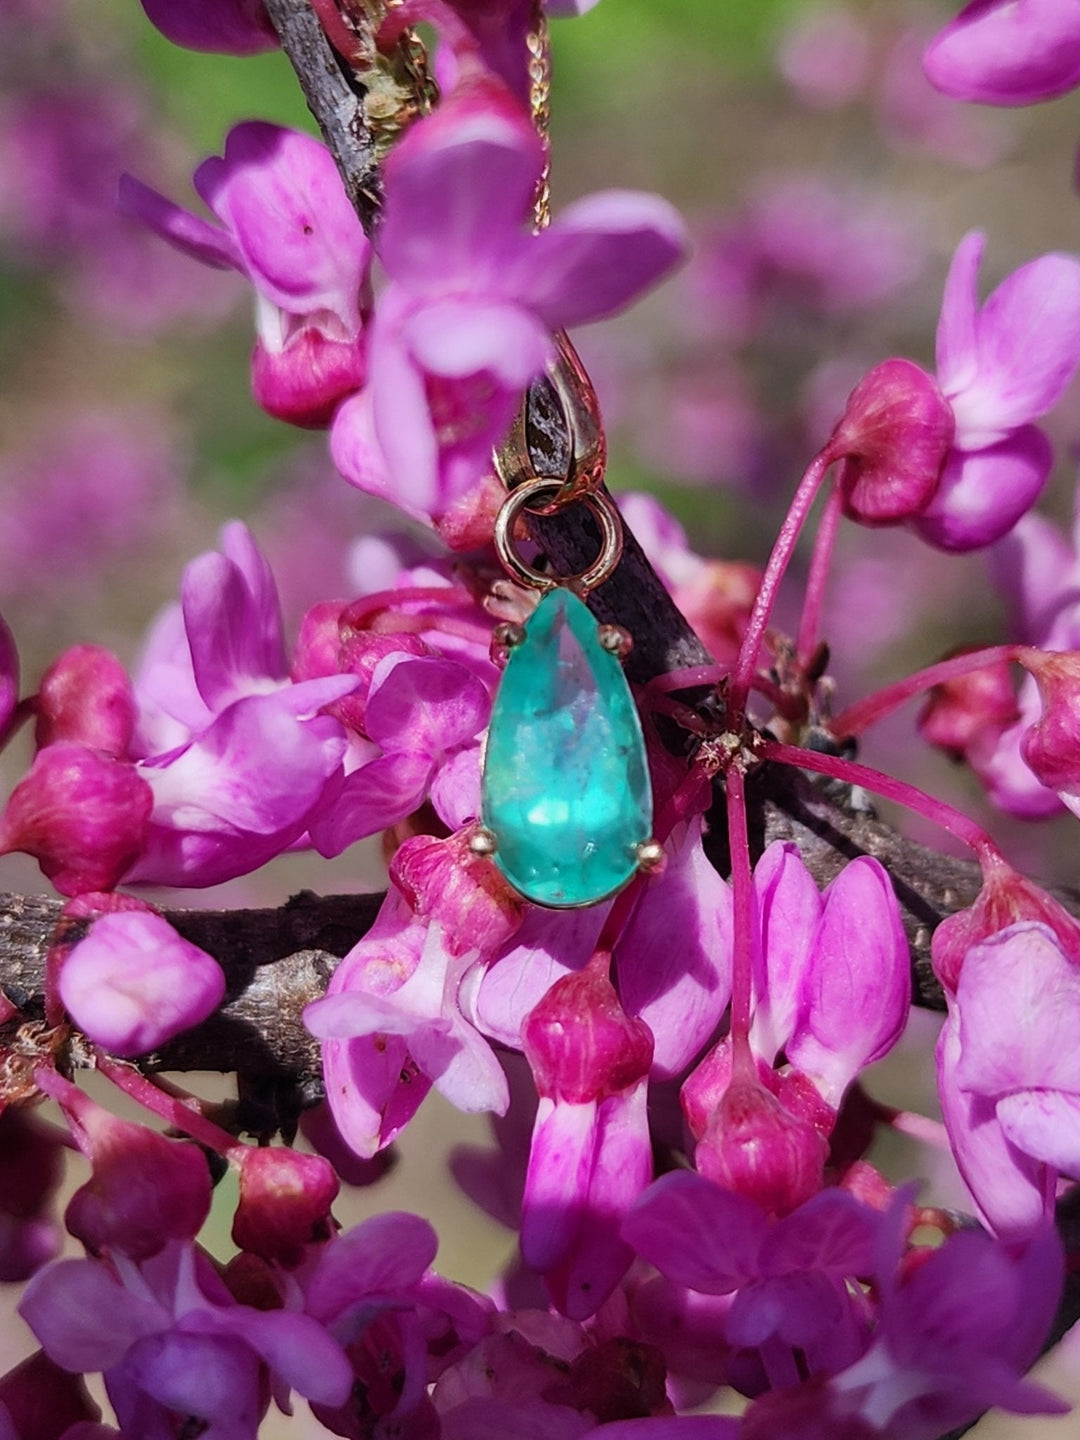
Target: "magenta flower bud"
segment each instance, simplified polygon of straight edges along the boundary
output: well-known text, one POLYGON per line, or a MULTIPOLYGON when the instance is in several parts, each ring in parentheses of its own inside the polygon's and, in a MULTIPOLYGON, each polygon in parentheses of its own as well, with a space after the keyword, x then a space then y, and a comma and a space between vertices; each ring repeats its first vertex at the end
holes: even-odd
POLYGON ((383 634, 364 629, 352 629, 347 609, 341 616, 341 636, 338 671, 361 676, 365 683, 333 707, 332 712, 351 728, 365 734, 364 720, 374 672, 382 660, 391 656, 431 657, 436 653, 416 634, 404 631, 383 634))
POLYGON ((933 498, 956 431, 952 410, 935 379, 909 360, 890 359, 875 367, 851 392, 844 415, 829 440, 828 451, 842 460, 838 480, 846 516, 860 523, 873 526, 896 524, 922 514, 933 498))
POLYGON ((169 1139, 143 1126, 115 1117, 72 1085, 54 1093, 68 1114, 77 1142, 94 1167, 91 1179, 74 1193, 65 1213, 66 1228, 93 1254, 114 1250, 140 1261, 159 1253, 172 1240, 192 1240, 206 1219, 211 1203, 210 1175, 204 1154, 196 1145, 169 1139))
POLYGON ((343 601, 319 601, 309 609, 302 620, 290 668, 290 676, 295 683, 339 673, 339 655, 341 643, 341 625, 343 601))
POLYGON ((824 908, 804 975, 802 1001, 795 1029, 784 1047, 789 1061, 815 1080, 826 1102, 838 1109, 844 1093, 863 1067, 883 1057, 893 1047, 906 1022, 910 1004, 910 952, 893 888, 888 875, 876 860, 862 856, 848 863, 823 894, 824 908))
POLYGON ((33 855, 59 892, 66 895, 114 888, 141 853, 153 801, 151 789, 131 765, 71 742, 59 742, 48 746, 38 754, 29 773, 14 789, 0 824, 0 854, 18 850, 33 855))
POLYGON ((361 389, 367 374, 367 343, 364 335, 345 340, 332 338, 313 328, 300 329, 281 350, 269 348, 260 338, 255 344, 252 356, 252 392, 257 403, 272 417, 304 428, 319 429, 328 426, 341 400, 361 389))
POLYGON ((232 1228, 232 1239, 242 1249, 291 1268, 302 1262, 307 1246, 329 1240, 336 1229, 329 1210, 341 1187, 330 1163, 322 1157, 300 1153, 282 1146, 265 1147, 237 1147, 229 1156, 239 1169, 240 1197, 232 1228))
POLYGON ((750 1200, 769 1213, 785 1216, 821 1190, 828 1145, 822 1135, 809 1123, 793 1115, 754 1078, 734 1078, 712 1115, 706 1134, 695 1150, 695 1166, 703 1176, 750 1200))
POLYGON ((146 1054, 184 1030, 203 1021, 223 1000, 225 991, 224 973, 213 957, 179 936, 162 916, 148 911, 121 911, 96 919, 85 939, 76 944, 61 966, 58 984, 60 999, 80 1030, 113 1053, 128 1056, 146 1054))
POLYGON ((414 913, 424 919, 437 921, 442 925, 445 943, 455 955, 477 948, 488 955, 506 943, 521 925, 525 907, 490 858, 474 854, 469 847, 473 826, 445 839, 420 834, 404 842, 396 852, 390 866, 392 880, 405 895, 414 913))
POLYGON ((136 718, 135 699, 130 679, 120 661, 109 651, 94 645, 77 645, 61 655, 46 672, 41 682, 36 707, 37 711, 36 742, 39 749, 58 742, 74 742, 118 760, 127 756, 136 718))
POLYGON ((74 1440, 116 1433, 94 1424, 102 1413, 89 1394, 83 1377, 57 1365, 44 1351, 38 1350, 0 1378, 0 1434, 12 1440, 59 1440, 68 1435, 74 1440))
POLYGON ((973 747, 993 746, 1002 733, 1020 717, 1017 701, 1007 662, 1003 661, 957 677, 933 688, 918 718, 918 732, 926 742, 941 749, 956 760, 966 759, 973 747))
POLYGON ((2 739, 14 713, 18 701, 19 685, 19 666, 18 653, 14 638, 2 616, 0 616, 0 739, 2 739))
POLYGON ((143 8, 149 20, 174 44, 197 51, 238 55, 251 55, 278 47, 279 40, 262 0, 142 0, 143 8))
POLYGON ((950 916, 939 924, 932 938, 931 955, 935 973, 948 993, 955 995, 964 961, 970 950, 1010 926, 1022 921, 1037 921, 1048 927, 1071 962, 1080 965, 1080 923, 1053 897, 1033 882, 1020 875, 1003 861, 984 867, 984 884, 973 906, 950 916))
POLYGON ((63 1152, 65 1137, 58 1128, 44 1124, 28 1109, 9 1106, 0 1116, 0 1282, 24 1281, 58 1252, 60 1245, 59 1229, 50 1218, 51 1199, 63 1177, 63 1152))
POLYGON ((1041 717, 1026 733, 1021 743, 1021 752, 1024 760, 1041 783, 1056 791, 1065 804, 1080 815, 1080 652, 1051 653, 1029 650, 1022 657, 1022 664, 1036 680, 1042 705, 1041 717))
POLYGON ((392 655, 431 657, 435 652, 420 636, 408 630, 380 632, 366 628, 373 618, 361 599, 356 605, 335 601, 319 602, 308 611, 303 620, 292 662, 291 675, 296 682, 341 674, 354 674, 362 677, 364 682, 358 689, 326 707, 326 711, 358 734, 365 735, 364 721, 372 677, 380 661, 392 655), (358 615, 356 626, 352 622, 352 614, 358 615))
POLYGON ((645 1022, 627 1016, 610 981, 591 967, 558 980, 522 1023, 522 1042, 540 1096, 577 1103, 597 1101, 624 1090, 648 1074, 652 1062, 653 1038, 645 1022))

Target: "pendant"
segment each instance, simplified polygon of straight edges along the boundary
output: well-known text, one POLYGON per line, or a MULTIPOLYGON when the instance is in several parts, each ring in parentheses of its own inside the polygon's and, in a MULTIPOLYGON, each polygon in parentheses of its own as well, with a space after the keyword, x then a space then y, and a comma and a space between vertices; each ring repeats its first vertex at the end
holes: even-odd
MULTIPOLYGON (((525 626, 504 626, 500 637, 509 655, 493 708, 485 750, 482 786, 482 826, 474 848, 490 855, 512 886, 527 900, 553 909, 593 905, 619 891, 640 868, 655 866, 660 848, 651 840, 652 800, 642 727, 619 658, 628 648, 628 637, 616 626, 600 626, 577 594, 527 566, 513 549, 511 537, 517 514, 529 497, 515 491, 502 509, 510 512, 499 530, 511 556, 500 555, 517 576, 547 590, 525 626)), ((605 533, 618 523, 617 513, 606 497, 591 496, 587 498, 605 533)), ((600 574, 597 563, 583 576, 572 577, 575 588, 589 588, 613 569, 610 553, 600 574)), ((621 544, 621 526, 614 552, 616 562, 621 544)))

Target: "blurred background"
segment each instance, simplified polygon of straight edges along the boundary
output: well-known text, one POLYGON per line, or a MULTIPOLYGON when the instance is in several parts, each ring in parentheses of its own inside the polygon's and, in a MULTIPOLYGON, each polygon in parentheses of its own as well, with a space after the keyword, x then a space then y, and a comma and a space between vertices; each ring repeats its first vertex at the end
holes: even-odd
MULTIPOLYGON (((959 5, 892 0, 831 5, 770 0, 603 0, 586 18, 554 24, 553 208, 598 187, 657 189, 686 213, 696 241, 690 266, 632 314, 574 337, 598 388, 609 431, 613 488, 651 491, 676 515, 701 555, 763 563, 800 473, 827 436, 854 382, 883 357, 903 354, 930 368, 943 278, 956 243, 973 227, 989 234, 983 294, 1015 267, 1048 250, 1080 250, 1073 159, 1080 123, 1076 97, 1015 113, 958 105, 936 94, 920 73, 921 47, 959 5)), ((190 174, 237 120, 256 117, 313 129, 286 61, 279 54, 239 60, 173 48, 148 25, 136 0, 0 0, 0 608, 19 641, 26 694, 60 648, 85 639, 108 645, 130 664, 156 611, 176 595, 182 568, 232 515, 248 520, 275 567, 291 627, 312 602, 357 589, 356 541, 401 525, 334 475, 323 437, 267 418, 250 399, 251 298, 245 282, 180 256, 115 211, 116 180, 125 170, 195 209, 190 174)), ((844 531, 825 622, 842 704, 961 643, 996 643, 1009 626, 981 556, 946 558, 903 532, 844 531)), ((922 784, 985 819, 1015 862, 1041 878, 1076 883, 1080 851, 1072 818, 1032 827, 990 815, 976 784, 916 741, 912 708, 868 738, 861 758, 922 784)), ((379 846, 369 843, 329 864, 294 858, 188 903, 273 904, 304 884, 324 892, 381 887, 379 846)), ((510 1253, 509 1236, 475 1228, 484 1218, 465 1209, 442 1229, 445 1272, 485 1285, 510 1253)), ((1047 422, 1059 459, 1042 508, 1067 527, 1075 495, 1080 389, 1075 386, 1047 422)), ((410 1148, 429 1165, 414 1194, 423 1194, 444 1157, 446 1116, 429 1101, 410 1148)), ((2 889, 48 890, 36 867, 11 856, 0 863, 2 889)), ((417 1201, 378 1186, 361 1194, 357 1215, 417 1201)), ((0 757, 0 790, 11 789, 30 754, 20 743, 0 757)), ((894 1067, 893 1084, 924 1068, 930 1029, 894 1067)), ((904 820, 912 835, 938 845, 942 838, 904 820)), ((454 1133, 479 1144, 480 1122, 454 1133)), ((924 1083, 903 1098, 924 1104, 924 1083)))

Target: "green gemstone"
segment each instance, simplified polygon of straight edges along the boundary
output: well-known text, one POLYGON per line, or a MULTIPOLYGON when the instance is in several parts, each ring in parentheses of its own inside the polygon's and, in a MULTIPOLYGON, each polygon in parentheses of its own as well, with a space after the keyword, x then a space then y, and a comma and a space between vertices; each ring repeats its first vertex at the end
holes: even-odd
POLYGON ((486 748, 482 798, 482 821, 496 836, 495 860, 511 884, 527 899, 548 907, 574 907, 594 904, 625 885, 637 867, 636 846, 650 836, 652 801, 641 726, 619 659, 600 644, 596 621, 582 601, 567 589, 554 589, 542 599, 527 624, 525 639, 511 650, 494 704, 486 748))

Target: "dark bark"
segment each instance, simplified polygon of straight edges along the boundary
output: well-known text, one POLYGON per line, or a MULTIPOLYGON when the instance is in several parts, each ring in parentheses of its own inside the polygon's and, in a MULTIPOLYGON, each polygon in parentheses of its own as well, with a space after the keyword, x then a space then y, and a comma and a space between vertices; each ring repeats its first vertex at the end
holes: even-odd
POLYGON ((368 234, 373 232, 381 202, 381 187, 377 166, 374 137, 366 115, 367 89, 353 68, 334 51, 307 0, 265 0, 266 8, 282 42, 282 47, 292 64, 309 107, 338 166, 348 194, 368 234))

